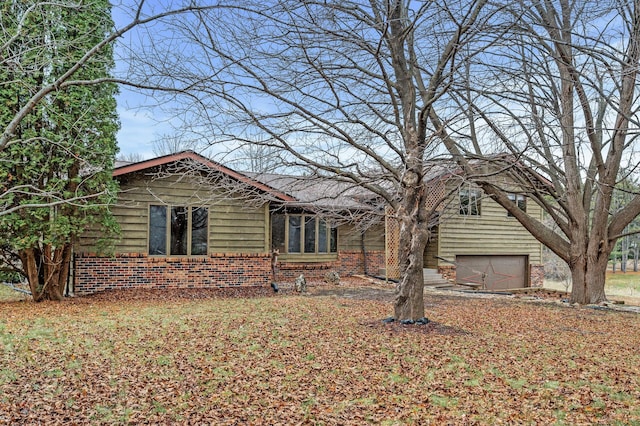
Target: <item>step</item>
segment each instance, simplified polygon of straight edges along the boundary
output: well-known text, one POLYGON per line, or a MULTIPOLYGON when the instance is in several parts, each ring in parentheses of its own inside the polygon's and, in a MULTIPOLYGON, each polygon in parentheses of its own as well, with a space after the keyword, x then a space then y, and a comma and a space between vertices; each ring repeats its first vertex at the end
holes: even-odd
POLYGON ((424 268, 423 271, 423 275, 424 285, 433 288, 440 288, 444 286, 448 286, 452 284, 449 281, 443 278, 443 277, 436 269, 424 268))
MULTIPOLYGON (((451 285, 452 283, 444 278, 443 276, 434 269, 424 268, 423 271, 423 281, 425 286, 451 285)), ((385 268, 379 268, 378 273, 378 277, 386 277, 386 272, 385 268)))

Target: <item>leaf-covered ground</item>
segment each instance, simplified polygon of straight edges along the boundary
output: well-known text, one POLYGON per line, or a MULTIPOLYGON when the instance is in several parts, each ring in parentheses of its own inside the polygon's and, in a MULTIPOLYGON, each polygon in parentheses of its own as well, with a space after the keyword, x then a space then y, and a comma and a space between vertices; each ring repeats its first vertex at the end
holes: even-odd
POLYGON ((118 293, 57 303, 0 303, 0 424, 407 424, 640 424, 640 315, 504 299, 481 299, 427 294, 427 314, 433 322, 425 326, 386 325, 381 322, 392 310, 385 296, 360 298, 351 290, 350 297, 281 295, 214 299, 207 293, 194 293, 187 298, 178 298, 172 293, 118 293))

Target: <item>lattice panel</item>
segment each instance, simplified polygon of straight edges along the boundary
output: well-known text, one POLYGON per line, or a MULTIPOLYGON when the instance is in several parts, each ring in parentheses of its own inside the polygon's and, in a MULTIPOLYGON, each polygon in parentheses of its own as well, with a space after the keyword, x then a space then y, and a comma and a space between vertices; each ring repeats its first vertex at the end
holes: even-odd
POLYGON ((434 211, 442 211, 445 205, 444 201, 445 195, 445 186, 444 181, 440 180, 439 181, 431 182, 427 188, 428 195, 425 201, 425 208, 428 210, 434 209, 434 211))
POLYGON ((399 259, 398 255, 399 251, 399 224, 394 212, 390 207, 386 207, 385 212, 385 231, 386 241, 385 254, 386 260, 385 264, 386 272, 386 278, 396 280, 400 278, 399 267, 399 259))

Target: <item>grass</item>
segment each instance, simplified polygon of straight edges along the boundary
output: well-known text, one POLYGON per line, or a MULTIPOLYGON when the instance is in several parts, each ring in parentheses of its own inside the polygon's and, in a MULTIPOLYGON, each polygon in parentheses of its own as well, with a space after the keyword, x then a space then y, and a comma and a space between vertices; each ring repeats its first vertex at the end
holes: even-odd
POLYGON ((404 327, 383 325, 379 319, 387 317, 391 308, 388 302, 351 300, 335 298, 280 296, 268 298, 226 300, 109 302, 87 298, 59 303, 1 303, 0 313, 0 424, 69 422, 99 424, 155 423, 276 424, 426 424, 512 423, 529 424, 640 424, 640 315, 509 301, 502 299, 430 298, 428 316, 440 326, 404 327))
POLYGON ((615 272, 617 273, 607 272, 606 283, 607 288, 614 289, 622 289, 640 293, 640 272, 633 272, 629 271, 625 273, 619 272, 615 272))
POLYGON ((8 286, 0 282, 0 302, 16 301, 23 300, 27 300, 31 297, 28 295, 14 290, 8 286))
MULTIPOLYGON (((624 273, 620 272, 613 273, 608 270, 606 277, 605 292, 608 297, 618 298, 621 296, 623 300, 627 298, 631 298, 628 302, 632 304, 640 304, 640 272, 628 272, 624 273)), ((571 285, 566 286, 565 282, 545 280, 544 287, 563 291, 567 289, 571 292, 571 285)))

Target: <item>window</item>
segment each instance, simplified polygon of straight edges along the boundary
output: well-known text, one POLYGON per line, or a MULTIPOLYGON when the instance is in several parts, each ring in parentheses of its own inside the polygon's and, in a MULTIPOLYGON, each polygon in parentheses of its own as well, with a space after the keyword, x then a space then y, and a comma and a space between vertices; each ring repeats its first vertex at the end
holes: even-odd
POLYGON ((195 207, 151 205, 149 212, 149 255, 169 255, 173 256, 206 255, 208 246, 208 209, 204 207, 195 207))
POLYGON ((479 190, 475 189, 460 189, 460 206, 459 215, 481 215, 481 206, 480 201, 481 195, 479 190))
MULTIPOLYGON (((526 212, 526 200, 524 195, 522 194, 509 193, 508 196, 510 200, 516 204, 519 209, 526 212)), ((512 217, 514 216, 509 212, 507 212, 507 216, 512 217)))
POLYGON ((337 228, 331 226, 325 221, 313 215, 293 214, 274 214, 272 217, 272 244, 273 248, 278 250, 282 253, 337 253, 337 228))

